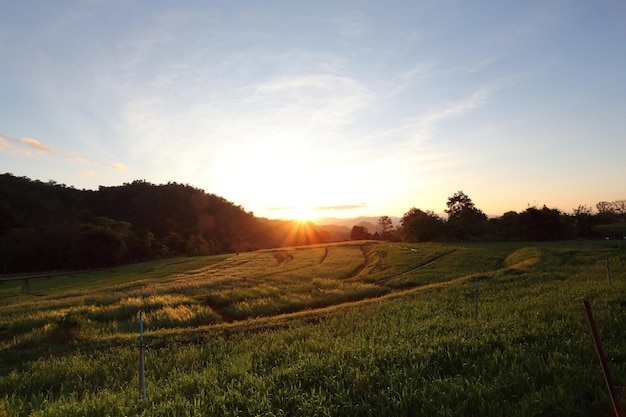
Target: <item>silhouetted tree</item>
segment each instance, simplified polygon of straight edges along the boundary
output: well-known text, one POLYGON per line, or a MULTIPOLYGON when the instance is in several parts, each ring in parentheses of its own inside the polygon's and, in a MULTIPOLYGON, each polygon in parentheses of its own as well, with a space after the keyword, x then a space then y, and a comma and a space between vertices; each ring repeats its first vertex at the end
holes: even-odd
POLYGON ((465 239, 475 237, 480 237, 484 234, 487 217, 480 209, 476 208, 472 200, 463 191, 459 191, 447 199, 447 208, 445 211, 448 215, 447 228, 451 236, 460 239, 465 239))
POLYGON ((520 214, 520 229, 522 236, 525 240, 536 241, 556 240, 564 238, 564 223, 561 217, 561 212, 557 209, 549 209, 544 205, 541 210, 534 207, 530 207, 520 214))
POLYGON ((391 218, 388 216, 384 215, 384 216, 379 217, 377 224, 378 228, 379 229, 381 238, 385 239, 389 238, 391 233, 393 229, 393 224, 391 218))
POLYGON ((432 241, 438 239, 443 235, 444 225, 443 219, 437 215, 432 211, 425 211, 415 208, 411 208, 408 212, 404 214, 401 220, 401 229, 403 238, 410 242, 421 242, 432 241))
POLYGON ((596 204, 596 207, 598 211, 598 215, 597 224, 609 224, 615 222, 626 222, 626 200, 617 200, 611 202, 603 201, 596 204))
POLYGON ((514 211, 508 211, 500 217, 496 218, 491 221, 493 227, 493 231, 496 237, 501 239, 510 240, 521 239, 520 222, 520 217, 518 213, 514 211))
POLYGON ((588 207, 584 205, 579 205, 577 208, 573 209, 573 230, 575 237, 586 238, 591 237, 593 233, 592 228, 594 224, 594 218, 591 207, 588 207))
POLYGON ((351 230, 350 237, 353 240, 358 240, 369 239, 373 236, 368 232, 366 227, 362 226, 354 225, 351 230))

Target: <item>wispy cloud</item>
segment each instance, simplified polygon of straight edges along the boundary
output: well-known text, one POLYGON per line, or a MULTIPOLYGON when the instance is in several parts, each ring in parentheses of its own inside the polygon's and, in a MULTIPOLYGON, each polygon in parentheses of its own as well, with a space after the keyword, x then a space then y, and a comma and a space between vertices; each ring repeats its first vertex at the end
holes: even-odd
POLYGON ((32 155, 32 153, 20 147, 20 141, 12 137, 5 135, 0 134, 0 152, 16 154, 20 154, 26 156, 32 155))
POLYGON ((478 72, 483 70, 488 67, 498 59, 498 57, 495 56, 491 57, 480 58, 470 61, 452 66, 449 70, 449 72, 459 72, 465 74, 470 74, 478 72))
POLYGON ((22 142, 27 146, 31 148, 36 150, 39 153, 51 153, 56 152, 56 148, 52 146, 47 146, 36 140, 31 138, 22 138, 22 142))
MULTIPOLYGON (((336 133, 358 119, 360 113, 373 99, 373 94, 364 86, 352 78, 319 73, 299 76, 269 78, 235 90, 215 89, 199 95, 197 91, 185 92, 186 103, 171 100, 161 91, 141 91, 123 107, 124 122, 121 129, 126 134, 134 154, 149 155, 148 161, 155 166, 172 165, 172 139, 176 137, 176 154, 178 159, 185 160, 185 164, 176 164, 169 175, 178 176, 194 174, 213 175, 232 171, 234 163, 267 179, 290 166, 302 168, 303 162, 308 163, 331 142, 336 147, 341 146, 336 133)), ((227 176, 222 182, 235 182, 235 177, 227 176)))
POLYGON ((85 158, 84 157, 73 154, 67 154, 65 155, 66 159, 67 159, 74 162, 85 163, 89 163, 89 161, 85 158))
MULTIPOLYGON (((447 140, 437 140, 439 128, 453 118, 468 114, 485 105, 489 101, 489 89, 479 89, 463 98, 452 100, 435 105, 410 118, 401 121, 394 127, 370 134, 366 141, 374 145, 360 150, 358 160, 367 161, 359 166, 352 166, 351 171, 361 171, 360 175, 374 177, 381 183, 393 181, 395 189, 411 190, 429 183, 443 181, 449 174, 451 166, 459 161, 458 149, 448 146, 447 140), (380 144, 387 144, 383 149, 380 144)), ((386 192, 383 187, 381 193, 386 192)))
POLYGON ((21 147, 24 145, 28 148, 32 149, 41 154, 52 153, 57 152, 55 147, 46 145, 34 139, 25 137, 19 140, 10 136, 0 134, 0 152, 14 153, 26 156, 31 156, 32 152, 21 147))
POLYGON ((411 118, 408 118, 394 127, 371 135, 370 141, 381 143, 390 142, 402 144, 406 146, 413 145, 422 145, 428 140, 432 138, 438 125, 450 118, 463 115, 484 105, 487 101, 489 97, 489 92, 485 88, 474 92, 465 98, 454 100, 435 106, 428 110, 411 118))
POLYGON ((474 92, 467 98, 447 103, 440 108, 436 109, 429 113, 419 118, 419 124, 425 125, 429 125, 429 126, 451 117, 461 115, 482 106, 487 102, 488 94, 488 90, 479 90, 474 92))
MULTIPOLYGON (((45 144, 35 139, 26 137, 19 139, 6 135, 0 133, 0 152, 7 153, 18 154, 24 156, 31 157, 35 154, 28 149, 31 149, 38 154, 49 154, 58 155, 59 153, 56 147, 45 144)), ((115 170, 122 172, 128 172, 127 167, 122 163, 118 163, 104 164, 92 161, 84 157, 67 151, 64 156, 68 161, 89 165, 96 167, 106 166, 115 170)), ((94 171, 84 171, 83 174, 87 176, 98 176, 94 171)))
POLYGON ((422 84, 432 76, 436 68, 436 63, 432 62, 421 62, 400 73, 388 80, 383 80, 383 95, 388 98, 406 91, 422 84))
MULTIPOLYGON (((339 205, 332 205, 316 206, 308 208, 312 211, 319 212, 342 211, 347 211, 361 209, 365 208, 367 206, 362 203, 361 204, 339 205)), ((270 207, 267 211, 274 212, 290 212, 298 208, 293 206, 278 206, 276 207, 270 207)))
POLYGON ((312 210, 317 211, 338 211, 349 210, 360 209, 365 207, 365 204, 354 204, 352 205, 341 205, 321 206, 313 207, 312 210))
POLYGON ((126 166, 124 164, 120 163, 113 163, 109 166, 116 170, 122 172, 127 172, 128 170, 126 166))
MULTIPOLYGON (((65 155, 65 158, 70 161, 90 165, 96 167, 100 166, 100 167, 104 166, 115 170, 121 172, 128 172, 128 169, 126 165, 118 162, 116 163, 105 164, 94 162, 84 157, 70 153, 65 155)), ((87 171, 83 171, 83 174, 87 176, 97 176, 97 173, 88 169, 87 171)))
POLYGON ((317 129, 323 126, 335 128, 353 121, 357 112, 365 107, 373 98, 371 93, 354 79, 327 74, 316 74, 303 76, 275 79, 256 86, 254 99, 258 104, 267 106, 268 104, 278 112, 281 120, 288 120, 315 125, 317 129))

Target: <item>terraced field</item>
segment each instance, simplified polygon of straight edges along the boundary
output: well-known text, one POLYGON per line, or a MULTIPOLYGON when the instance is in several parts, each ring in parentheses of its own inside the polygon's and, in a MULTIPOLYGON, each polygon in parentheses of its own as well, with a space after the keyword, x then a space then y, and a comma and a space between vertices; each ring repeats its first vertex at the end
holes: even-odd
POLYGON ((533 416, 537 415, 602 416, 612 410, 582 307, 583 299, 591 301, 618 390, 626 387, 626 250, 615 242, 563 242, 544 244, 408 244, 365 241, 261 251, 229 256, 164 260, 106 271, 0 283, 0 416, 139 415, 143 416, 226 415, 238 416, 319 415, 337 416, 492 415, 533 416), (140 309, 145 320, 147 399, 137 400, 137 343, 140 309), (612 284, 608 283, 606 263, 611 264, 612 284))

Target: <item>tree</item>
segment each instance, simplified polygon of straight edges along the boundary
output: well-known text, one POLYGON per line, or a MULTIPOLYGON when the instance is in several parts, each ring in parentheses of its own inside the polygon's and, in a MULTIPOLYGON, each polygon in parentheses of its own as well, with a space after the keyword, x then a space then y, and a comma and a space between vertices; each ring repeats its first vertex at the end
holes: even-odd
POLYGON ((79 260, 84 267, 100 267, 114 265, 118 263, 126 249, 123 240, 116 231, 111 228, 100 226, 88 226, 83 230, 78 249, 79 255, 79 260))
POLYGON ((186 253, 192 256, 202 256, 209 255, 213 253, 214 249, 213 245, 205 240, 204 236, 198 231, 188 236, 185 245, 185 249, 186 253))
POLYGON ((508 211, 500 217, 493 220, 493 230, 495 234, 498 238, 507 239, 507 240, 520 238, 520 219, 519 221, 520 216, 517 212, 513 211, 508 211))
POLYGON ((550 209, 544 205, 541 210, 534 207, 530 207, 520 214, 520 230, 524 239, 532 241, 538 241, 557 240, 563 238, 565 227, 561 217, 561 212, 557 209, 550 209))
POLYGON ((354 225, 351 231, 350 238, 353 240, 358 240, 369 239, 373 236, 368 232, 366 227, 362 226, 354 225))
POLYGON ((576 236, 584 238, 588 238, 592 236, 592 230, 593 222, 592 209, 584 205, 580 205, 575 209, 573 210, 574 216, 574 231, 576 236))
POLYGON ((384 215, 384 216, 379 217, 377 225, 380 232, 380 234, 383 239, 388 238, 393 229, 393 225, 392 221, 389 216, 384 215))
POLYGON ((626 220, 626 200, 617 200, 613 202, 612 202, 614 209, 618 216, 621 222, 625 222, 626 220))
POLYGON ((595 204, 598 211, 598 223, 603 224, 607 224, 619 221, 623 222, 626 221, 626 200, 618 200, 610 202, 604 201, 595 204))
POLYGON ((473 237, 480 237, 484 234, 487 217, 480 209, 476 208, 471 198, 462 191, 459 191, 447 199, 447 208, 445 211, 448 215, 448 230, 452 236, 461 239, 465 239, 473 237))
POLYGON ((425 211, 415 208, 411 208, 408 212, 404 214, 401 220, 401 225, 402 235, 404 239, 410 242, 423 242, 435 240, 442 236, 444 223, 442 218, 437 215, 432 211, 425 211))
POLYGON ((598 224, 609 224, 617 221, 618 216, 613 207, 612 202, 602 201, 595 204, 598 211, 597 220, 598 224))

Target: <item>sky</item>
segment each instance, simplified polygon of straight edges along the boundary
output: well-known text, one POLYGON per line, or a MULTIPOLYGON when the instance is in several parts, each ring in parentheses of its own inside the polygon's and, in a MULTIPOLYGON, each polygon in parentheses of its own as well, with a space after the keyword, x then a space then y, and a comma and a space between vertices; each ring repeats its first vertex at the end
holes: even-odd
POLYGON ((626 3, 620 0, 540 0, 310 1, 232 1, 90 0, 76 1, 0 0, 0 172, 91 190, 141 180, 157 184, 172 182, 191 185, 222 197, 263 218, 401 216, 413 207, 443 214, 448 197, 461 190, 488 216, 545 205, 568 213, 580 205, 594 207, 597 202, 626 199, 626 3))

